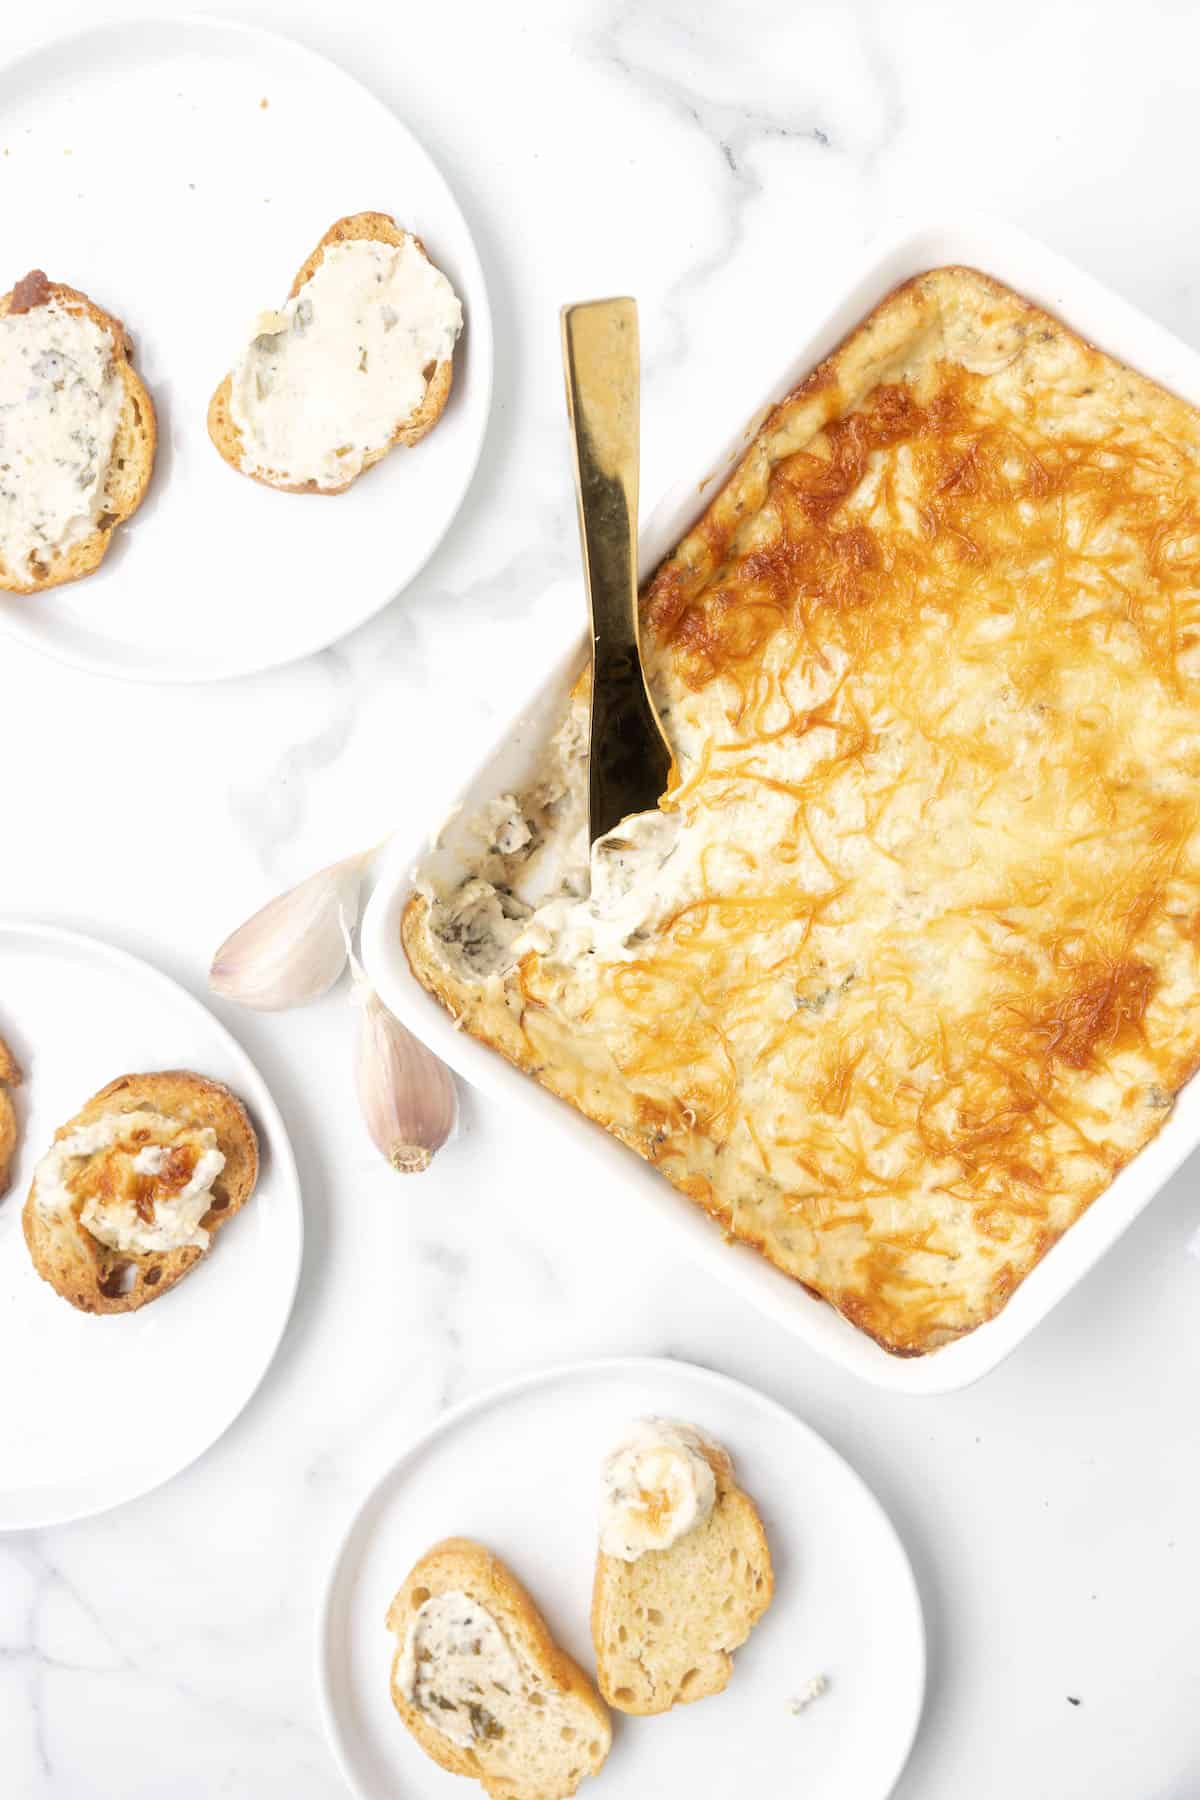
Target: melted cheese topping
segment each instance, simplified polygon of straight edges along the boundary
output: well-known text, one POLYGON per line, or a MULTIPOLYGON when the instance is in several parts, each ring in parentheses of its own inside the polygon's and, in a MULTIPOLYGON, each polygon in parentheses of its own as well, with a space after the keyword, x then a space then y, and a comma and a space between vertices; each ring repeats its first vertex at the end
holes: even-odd
POLYGON ((212 1186, 226 1164, 213 1128, 189 1126, 146 1109, 105 1114, 79 1126, 55 1142, 35 1170, 37 1204, 45 1215, 72 1211, 83 1228, 104 1245, 124 1253, 161 1253, 189 1246, 206 1249, 210 1233, 200 1224, 212 1204, 212 1186))
MULTIPOLYGON (((578 931, 588 872, 574 867, 575 894, 521 890, 522 851, 484 855, 473 881, 477 915, 489 892, 511 928, 508 945, 465 968, 453 932, 460 892, 414 907, 405 931, 417 971, 474 1030, 629 1143, 724 1224, 898 1352, 923 1352, 993 1316, 1038 1259, 1161 1124, 1200 1057, 1200 428, 1192 408, 1078 340, 1046 315, 975 272, 946 269, 903 287, 767 420, 733 477, 651 582, 642 603, 647 661, 681 774, 660 810, 673 847, 643 840, 627 883, 642 896, 614 938, 578 931)), ((540 863, 555 821, 528 805, 540 863)))
POLYGON ((357 239, 328 245, 316 270, 281 311, 260 315, 254 336, 231 373, 231 415, 242 439, 242 467, 299 485, 311 481, 321 488, 340 487, 362 471, 367 454, 385 449, 397 429, 420 407, 432 369, 450 358, 462 324, 462 309, 447 278, 430 264, 410 235, 400 245, 357 239))
POLYGON ((101 513, 124 392, 114 365, 112 336, 85 313, 76 313, 54 299, 0 319, 0 561, 8 571, 26 577, 92 532, 101 513))

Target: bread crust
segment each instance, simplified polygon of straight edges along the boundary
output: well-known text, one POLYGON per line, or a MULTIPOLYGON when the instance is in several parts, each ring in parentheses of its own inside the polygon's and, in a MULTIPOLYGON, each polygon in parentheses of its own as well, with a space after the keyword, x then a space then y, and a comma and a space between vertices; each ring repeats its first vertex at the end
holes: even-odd
POLYGON ((707 1442, 704 1452, 716 1481, 716 1500, 710 1518, 664 1551, 649 1551, 631 1564, 598 1550, 593 1589, 591 1625, 600 1691, 609 1706, 632 1716, 657 1715, 724 1690, 734 1670, 732 1651, 744 1643, 772 1602, 775 1582, 766 1535, 753 1500, 737 1485, 732 1459, 721 1446, 707 1442), (702 1594, 697 1585, 697 1564, 706 1538, 722 1544, 719 1564, 730 1594, 741 1600, 741 1610, 721 1611, 720 1643, 696 1628, 702 1594), (654 1629, 676 1628, 682 1681, 662 1662, 656 1665, 641 1622, 631 1610, 640 1590, 666 1619, 654 1629), (743 1595, 739 1590, 741 1575, 731 1571, 723 1544, 732 1537, 740 1558, 739 1567, 755 1583, 743 1595), (608 1652, 612 1626, 624 1627, 628 1637, 623 1663, 608 1652))
POLYGON ((11 571, 0 561, 0 589, 29 595, 86 577, 95 571, 106 554, 114 531, 134 514, 142 502, 152 474, 157 444, 157 425, 153 399, 133 364, 134 344, 122 321, 97 306, 87 295, 64 284, 49 281, 35 269, 0 299, 0 319, 11 314, 15 297, 25 285, 39 278, 39 305, 56 298, 67 311, 89 318, 112 338, 114 366, 124 388, 124 400, 115 435, 105 494, 106 508, 93 531, 44 568, 44 573, 29 577, 11 571))
MULTIPOLYGON (((207 418, 209 436, 224 460, 241 475, 282 492, 336 496, 346 492, 353 483, 398 446, 412 447, 428 434, 438 422, 448 400, 453 380, 453 359, 449 358, 435 365, 418 408, 397 426, 387 444, 365 455, 362 469, 339 486, 322 486, 312 479, 297 484, 243 466, 244 444, 231 410, 232 374, 227 372, 211 398, 207 418)), ((329 245, 355 240, 371 240, 399 246, 409 236, 425 259, 431 262, 421 238, 398 227, 392 216, 378 212, 363 212, 341 218, 332 225, 298 271, 287 296, 290 301, 318 269, 329 245)))
MULTIPOLYGON (((59 1294, 78 1310, 99 1315, 133 1312, 161 1297, 209 1253, 195 1244, 161 1252, 116 1251, 97 1240, 70 1214, 47 1220, 36 1205, 36 1177, 25 1200, 22 1216, 24 1234, 35 1269, 59 1294)), ((80 1126, 111 1112, 154 1111, 186 1124, 214 1129, 226 1162, 212 1189, 213 1203, 201 1222, 210 1235, 209 1251, 218 1232, 250 1198, 256 1184, 259 1162, 257 1136, 243 1103, 223 1083, 187 1070, 170 1070, 121 1076, 106 1085, 54 1134, 56 1144, 80 1126)))
MULTIPOLYGON (((611 1746, 611 1723, 605 1707, 584 1671, 555 1641, 535 1602, 504 1562, 475 1540, 453 1536, 435 1544, 418 1560, 389 1605, 385 1624, 398 1638, 389 1681, 393 1704, 410 1732, 428 1756, 447 1772, 477 1779, 494 1800, 517 1800, 510 1779, 483 1768, 474 1750, 456 1744, 435 1729, 398 1688, 397 1671, 410 1618, 428 1596, 460 1590, 483 1606, 503 1627, 530 1665, 539 1671, 548 1691, 575 1698, 589 1712, 601 1752, 581 1775, 597 1773, 611 1746)), ((567 1800, 557 1793, 544 1795, 544 1800, 567 1800)))
POLYGON ((14 1106, 8 1089, 21 1083, 21 1070, 6 1041, 0 1037, 0 1198, 9 1188, 12 1163, 18 1140, 18 1128, 14 1106))

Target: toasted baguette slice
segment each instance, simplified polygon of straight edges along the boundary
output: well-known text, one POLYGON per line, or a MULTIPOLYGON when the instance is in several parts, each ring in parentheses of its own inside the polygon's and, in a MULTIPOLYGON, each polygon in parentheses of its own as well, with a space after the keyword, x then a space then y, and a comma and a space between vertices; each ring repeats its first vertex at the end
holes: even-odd
POLYGON ((657 1714, 724 1690, 733 1671, 732 1651, 744 1643, 772 1600, 774 1582, 767 1540, 753 1501, 735 1484, 732 1460, 722 1448, 712 1443, 704 1450, 716 1482, 716 1500, 710 1517, 664 1550, 648 1550, 631 1563, 599 1551, 594 1582, 591 1622, 601 1694, 612 1707, 629 1714, 657 1714))
MULTIPOLYGON (((413 413, 398 425, 387 445, 364 456, 363 468, 339 486, 320 486, 314 479, 294 484, 282 474, 251 470, 245 466, 243 440, 231 412, 232 373, 225 375, 211 399, 208 412, 208 434, 221 455, 239 473, 284 492, 335 495, 344 493, 357 479, 398 445, 413 446, 431 431, 440 418, 450 394, 453 377, 452 358, 437 362, 428 376, 423 399, 413 413)), ((399 245, 409 236, 426 261, 430 260, 421 239, 401 229, 390 215, 377 212, 363 212, 341 218, 333 224, 298 271, 287 297, 292 300, 319 267, 328 246, 357 238, 399 245)))
POLYGON ((87 316, 112 339, 114 368, 124 388, 124 399, 116 430, 104 494, 104 509, 92 531, 47 563, 32 562, 27 569, 11 569, 0 560, 0 588, 19 593, 33 593, 85 577, 97 568, 108 550, 113 531, 136 511, 143 499, 152 473, 157 439, 155 410, 147 389, 132 364, 133 344, 121 321, 102 310, 83 293, 47 279, 41 270, 33 270, 0 299, 0 318, 30 310, 55 298, 68 311, 87 316))
MULTIPOLYGON (((161 1297, 208 1253, 195 1244, 173 1250, 141 1253, 117 1251, 95 1239, 70 1213, 47 1217, 38 1206, 36 1177, 25 1201, 22 1218, 26 1241, 37 1272, 65 1299, 82 1312, 110 1314, 132 1312, 161 1297)), ((221 1083, 187 1070, 121 1076, 99 1091, 55 1135, 55 1143, 80 1126, 110 1112, 154 1111, 187 1124, 214 1129, 226 1162, 212 1189, 213 1203, 201 1222, 213 1241, 219 1229, 249 1200, 258 1176, 257 1137, 242 1102, 221 1083)))
POLYGON ((443 1769, 478 1780, 492 1800, 567 1800, 585 1777, 600 1770, 611 1746, 611 1725, 607 1711, 583 1671, 554 1641, 534 1602, 502 1561, 474 1540, 453 1537, 435 1544, 415 1565, 391 1603, 385 1623, 398 1639, 391 1675, 392 1702, 419 1745, 443 1769), (410 1621, 430 1597, 455 1592, 464 1594, 491 1614, 521 1666, 520 1686, 509 1696, 486 1693, 492 1723, 500 1727, 500 1735, 481 1736, 469 1747, 459 1745, 436 1728, 427 1713, 407 1699, 398 1686, 398 1672, 410 1621))
POLYGON ((0 1197, 7 1191, 18 1135, 14 1106, 8 1088, 21 1084, 21 1070, 5 1040, 0 1037, 0 1197))

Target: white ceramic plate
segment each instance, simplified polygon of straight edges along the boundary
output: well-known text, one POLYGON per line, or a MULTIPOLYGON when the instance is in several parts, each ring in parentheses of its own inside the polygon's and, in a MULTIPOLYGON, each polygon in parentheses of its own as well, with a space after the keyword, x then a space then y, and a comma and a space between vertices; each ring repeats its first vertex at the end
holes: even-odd
POLYGON ((318 1628, 319 1681, 327 1729, 349 1787, 364 1800, 456 1800, 463 1782, 432 1765, 411 1739, 389 1700, 392 1640, 383 1623, 391 1598, 417 1557, 437 1539, 454 1533, 476 1537, 505 1559, 530 1589, 558 1641, 588 1669, 595 1669, 588 1624, 595 1551, 598 1468, 603 1455, 631 1419, 647 1413, 692 1420, 727 1446, 768 1533, 777 1584, 772 1606, 737 1657, 726 1693, 649 1720, 614 1716, 614 1746, 604 1769, 580 1791, 599 1800, 696 1800, 697 1796, 805 1794, 806 1800, 884 1800, 907 1760, 922 1708, 925 1662, 922 1611, 908 1559, 888 1519, 864 1483, 824 1441, 783 1407, 735 1381, 702 1368, 661 1359, 626 1358, 579 1364, 537 1373, 466 1403, 405 1449, 357 1511, 337 1552, 318 1628), (828 1692, 797 1717, 788 1700, 817 1673, 828 1677, 828 1692))
POLYGON ((23 1067, 24 1083, 14 1091, 21 1135, 11 1186, 0 1202, 0 1367, 4 1372, 3 1443, 0 1449, 0 1529, 41 1527, 92 1514, 144 1493, 194 1461, 237 1417, 269 1366, 288 1319, 301 1264, 302 1216, 295 1163, 280 1115, 262 1079, 242 1049, 195 998, 139 959, 76 933, 33 923, 0 921, 0 1029, 23 1067), (35 1164, 58 1128, 98 1089, 122 1073, 185 1067, 223 1081, 245 1102, 258 1133, 262 1169, 255 1195, 218 1236, 210 1255, 171 1292, 134 1314, 97 1317, 77 1312, 35 1273, 23 1239, 21 1210, 35 1164), (113 1396, 136 1396, 136 1418, 155 1421, 152 1430, 132 1429, 113 1396))
MULTIPOLYGON (((584 664, 588 641, 548 645, 545 667, 514 712, 512 721, 461 794, 429 793, 429 817, 442 829, 434 859, 427 843, 395 838, 384 854, 363 922, 363 959, 373 982, 391 1010, 467 1080, 538 1117, 544 1129, 571 1132, 607 1172, 606 1207, 630 1197, 624 1224, 660 1224, 683 1250, 820 1353, 877 1385, 909 1393, 937 1393, 965 1387, 1002 1361, 1122 1234, 1200 1140, 1200 1077, 1185 1086, 1166 1125, 1047 1254, 997 1316, 964 1337, 922 1358, 892 1356, 824 1303, 745 1246, 727 1244, 712 1220, 627 1149, 464 1032, 413 977, 400 944, 400 919, 412 889, 413 866, 426 862, 445 878, 459 868, 472 840, 462 829, 484 801, 526 783, 562 710, 570 681, 584 664)), ((1192 402, 1200 405, 1200 355, 1064 259, 1008 225, 985 218, 904 227, 865 254, 860 265, 807 287, 807 317, 796 321, 796 339, 781 350, 781 375, 753 416, 714 432, 714 451, 702 462, 681 452, 685 473, 644 524, 640 539, 641 569, 647 574, 678 541, 767 412, 897 284, 935 265, 966 263, 989 272, 1061 317, 1069 326, 1192 402)), ((562 617, 583 616, 582 588, 563 596, 562 617)))
POLYGON ((102 26, 37 50, 0 71, 0 215, 5 223, 0 292, 32 266, 84 291, 125 323, 158 411, 160 444, 151 490, 137 516, 118 531, 101 570, 81 583, 31 597, 0 595, 0 629, 68 662, 114 676, 198 682, 267 668, 316 651, 369 618, 416 575, 445 533, 467 490, 482 446, 492 383, 492 328, 483 273, 465 221, 442 176, 400 120, 341 69, 287 39, 222 21, 149 19, 102 26), (335 218, 366 209, 385 210, 418 233, 463 300, 466 326, 456 352, 454 389, 442 419, 425 443, 391 455, 340 498, 283 494, 239 476, 224 463, 206 435, 206 405, 259 310, 283 302, 298 267, 335 218))

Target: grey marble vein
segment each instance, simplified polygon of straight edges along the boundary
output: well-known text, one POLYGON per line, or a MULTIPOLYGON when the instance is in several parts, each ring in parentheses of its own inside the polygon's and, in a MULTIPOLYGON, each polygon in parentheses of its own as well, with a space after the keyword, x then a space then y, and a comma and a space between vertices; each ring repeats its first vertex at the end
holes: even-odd
MULTIPOLYGON (((641 94, 696 131, 708 154, 708 161, 728 177, 719 191, 720 224, 711 242, 670 281, 663 303, 670 329, 666 344, 644 364, 646 380, 682 363, 687 353, 686 311, 693 296, 732 259, 745 237, 747 209, 763 194, 763 181, 754 166, 754 151, 765 142, 778 139, 807 152, 825 153, 834 146, 826 116, 815 117, 805 104, 795 114, 764 110, 754 105, 719 100, 639 52, 637 25, 646 10, 635 0, 623 0, 606 22, 583 36, 584 53, 615 70, 641 94)), ((692 23, 675 19, 672 26, 693 53, 703 54, 704 39, 692 23)), ((710 47, 719 55, 719 40, 710 47)))
POLYGON ((276 753, 264 777, 239 783, 231 795, 230 810, 241 831, 254 846, 266 872, 277 876, 279 854, 301 830, 308 802, 308 784, 313 776, 328 769, 345 750, 354 727, 356 686, 344 651, 333 646, 310 660, 311 665, 322 670, 329 694, 324 718, 310 734, 276 753))

